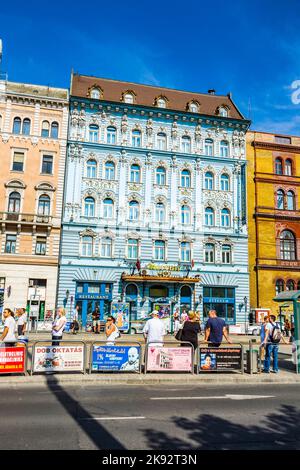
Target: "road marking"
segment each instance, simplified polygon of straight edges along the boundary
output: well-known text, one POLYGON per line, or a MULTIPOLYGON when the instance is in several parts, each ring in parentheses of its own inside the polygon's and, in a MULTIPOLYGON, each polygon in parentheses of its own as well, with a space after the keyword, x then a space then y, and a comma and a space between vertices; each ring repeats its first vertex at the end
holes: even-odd
POLYGON ((275 398, 275 396, 271 396, 249 395, 239 395, 227 394, 223 396, 203 396, 185 397, 187 396, 179 397, 152 397, 149 399, 154 400, 201 400, 222 399, 241 400, 258 399, 275 398))
POLYGON ((80 418, 80 420, 89 420, 87 421, 95 420, 100 421, 117 420, 133 420, 142 419, 146 419, 146 418, 142 416, 138 416, 132 417, 132 416, 130 417, 102 417, 84 418, 80 418))

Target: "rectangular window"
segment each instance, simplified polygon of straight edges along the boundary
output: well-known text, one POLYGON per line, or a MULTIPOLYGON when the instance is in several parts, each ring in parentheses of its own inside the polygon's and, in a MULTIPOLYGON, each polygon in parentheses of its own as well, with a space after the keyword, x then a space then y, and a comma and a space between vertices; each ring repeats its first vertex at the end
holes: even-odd
POLYGON ((101 256, 106 258, 110 258, 112 254, 112 244, 111 239, 103 239, 101 245, 101 256))
POLYGON ((290 137, 276 136, 275 137, 275 141, 276 143, 285 144, 291 144, 291 139, 290 137))
POLYGON ((22 152, 14 152, 13 159, 12 171, 20 171, 20 172, 24 171, 24 153, 22 152))
POLYGON ((53 172, 53 156, 49 155, 43 155, 42 166, 42 173, 45 174, 52 174, 53 172))
POLYGON ((35 254, 38 255, 45 255, 46 253, 46 237, 37 237, 36 242, 35 254))
POLYGON ((14 254, 16 251, 16 242, 17 238, 16 235, 8 235, 6 236, 5 253, 7 253, 14 254))
POLYGON ((88 293, 91 294, 100 294, 100 285, 90 284, 88 286, 88 293))

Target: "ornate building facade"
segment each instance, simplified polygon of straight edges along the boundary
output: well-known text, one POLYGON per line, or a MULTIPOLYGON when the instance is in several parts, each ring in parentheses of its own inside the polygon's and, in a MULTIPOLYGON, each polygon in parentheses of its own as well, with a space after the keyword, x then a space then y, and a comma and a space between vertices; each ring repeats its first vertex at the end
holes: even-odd
POLYGON ((209 309, 215 307, 228 323, 244 322, 247 316, 249 292, 247 217, 246 210, 246 150, 245 137, 249 124, 237 109, 230 96, 218 96, 212 91, 206 95, 78 75, 72 75, 69 130, 58 298, 58 304, 64 303, 70 310, 79 305, 83 325, 87 322, 93 309, 99 304, 102 319, 109 312, 112 301, 129 302, 132 320, 145 316, 155 307, 171 313, 175 308, 197 309, 205 319, 209 309))
POLYGON ((271 308, 274 313, 278 313, 278 304, 272 300, 280 291, 300 289, 300 221, 299 198, 300 176, 300 137, 286 136, 252 131, 247 134, 248 182, 249 243, 249 253, 251 304, 251 308, 271 308))
POLYGON ((63 191, 68 122, 68 90, 0 80, 0 153, 1 157, 0 180, 0 297, 1 305, 11 308, 27 307, 37 319, 43 320, 47 311, 55 309, 63 191))

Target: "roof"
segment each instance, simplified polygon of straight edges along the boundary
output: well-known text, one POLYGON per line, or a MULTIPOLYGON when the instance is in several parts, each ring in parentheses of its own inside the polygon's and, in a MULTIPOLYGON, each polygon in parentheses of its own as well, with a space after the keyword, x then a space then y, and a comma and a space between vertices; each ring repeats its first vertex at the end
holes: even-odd
POLYGON ((21 83, 6 81, 6 93, 13 93, 20 94, 28 96, 34 96, 47 98, 68 100, 68 89, 57 88, 46 86, 30 84, 21 83))
POLYGON ((293 290, 289 291, 284 291, 278 294, 273 300, 277 302, 290 301, 297 300, 299 299, 300 301, 300 290, 293 290))
POLYGON ((167 101, 166 109, 186 112, 188 103, 192 101, 197 101, 200 105, 200 114, 218 116, 217 111, 220 106, 224 106, 228 108, 229 112, 229 118, 240 119, 245 119, 234 103, 230 95, 218 95, 190 92, 141 84, 94 77, 76 74, 72 75, 71 92, 71 96, 86 98, 89 97, 90 89, 95 86, 101 88, 102 92, 101 100, 122 103, 122 94, 127 91, 133 91, 136 99, 134 104, 151 107, 155 106, 155 100, 159 97, 165 97, 167 101))

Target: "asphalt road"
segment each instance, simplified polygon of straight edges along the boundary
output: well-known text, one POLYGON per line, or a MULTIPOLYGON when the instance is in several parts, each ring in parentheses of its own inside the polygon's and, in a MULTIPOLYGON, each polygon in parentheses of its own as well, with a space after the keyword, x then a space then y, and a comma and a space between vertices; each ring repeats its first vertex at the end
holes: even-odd
POLYGON ((163 450, 228 449, 300 449, 300 402, 299 385, 273 385, 205 386, 181 385, 168 386, 162 385, 140 386, 99 386, 91 385, 63 386, 49 382, 47 386, 19 386, 1 387, 0 402, 1 423, 0 432, 0 449, 129 449, 163 450))

